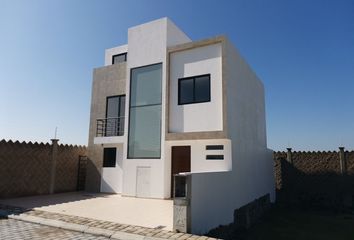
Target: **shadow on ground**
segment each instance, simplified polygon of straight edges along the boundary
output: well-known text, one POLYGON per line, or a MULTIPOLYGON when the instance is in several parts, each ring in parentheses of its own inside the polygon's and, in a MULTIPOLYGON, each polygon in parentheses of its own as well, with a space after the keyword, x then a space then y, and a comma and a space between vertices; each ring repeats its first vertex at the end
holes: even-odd
POLYGON ((354 214, 332 212, 327 210, 318 211, 314 211, 292 208, 291 209, 282 207, 274 206, 269 213, 262 218, 259 222, 249 229, 236 229, 235 225, 231 224, 227 226, 222 226, 209 232, 207 235, 211 237, 215 237, 224 239, 247 240, 300 240, 341 240, 354 239, 354 214))
POLYGON ((108 194, 93 194, 82 192, 70 192, 68 193, 63 193, 48 195, 44 195, 30 196, 14 198, 2 199, 0 200, 0 204, 19 207, 27 209, 31 209, 41 207, 54 205, 66 203, 86 200, 99 197, 104 197, 108 194))

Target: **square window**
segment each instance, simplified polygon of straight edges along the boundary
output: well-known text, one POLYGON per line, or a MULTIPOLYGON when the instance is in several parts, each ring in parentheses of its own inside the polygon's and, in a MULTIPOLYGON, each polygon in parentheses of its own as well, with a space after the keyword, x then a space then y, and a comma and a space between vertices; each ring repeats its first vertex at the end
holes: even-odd
POLYGON ((104 148, 103 163, 103 167, 115 167, 116 165, 116 148, 104 148))
POLYGON ((203 75, 179 79, 178 86, 178 103, 179 105, 196 103, 209 102, 211 98, 210 95, 210 74, 206 74, 208 75, 203 75))

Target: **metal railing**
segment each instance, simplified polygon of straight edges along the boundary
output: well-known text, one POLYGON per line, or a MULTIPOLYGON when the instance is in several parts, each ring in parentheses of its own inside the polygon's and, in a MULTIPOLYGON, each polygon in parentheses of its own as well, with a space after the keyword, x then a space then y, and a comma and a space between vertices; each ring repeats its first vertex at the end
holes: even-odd
POLYGON ((124 123, 125 117, 118 117, 116 118, 109 118, 97 119, 96 132, 96 136, 99 137, 119 136, 123 136, 124 134, 124 123))

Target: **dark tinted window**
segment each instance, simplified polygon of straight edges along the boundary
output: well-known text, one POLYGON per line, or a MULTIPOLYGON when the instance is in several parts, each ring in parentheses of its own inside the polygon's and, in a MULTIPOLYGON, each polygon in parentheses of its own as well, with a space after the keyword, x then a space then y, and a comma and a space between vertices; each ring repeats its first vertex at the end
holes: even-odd
POLYGON ((210 74, 205 75, 191 77, 179 79, 178 88, 178 105, 195 103, 208 102, 210 101, 210 74))
POLYGON ((127 53, 123 53, 121 54, 113 55, 112 58, 112 64, 120 63, 122 62, 126 62, 127 58, 127 53))
POLYGON ((206 159, 209 160, 223 160, 224 159, 224 155, 206 155, 206 159))
POLYGON ((210 101, 210 76, 208 75, 209 76, 196 77, 195 80, 195 101, 198 102, 205 102, 210 101))
POLYGON ((107 97, 106 106, 106 119, 107 117, 105 124, 105 136, 120 136, 124 134, 124 128, 125 106, 125 95, 121 95, 119 96, 113 96, 107 97))
POLYGON ((224 145, 207 145, 206 148, 206 150, 223 150, 224 149, 224 145))
POLYGON ((181 80, 179 84, 180 84, 179 88, 180 96, 179 95, 180 104, 193 102, 194 100, 194 80, 192 79, 186 79, 182 81, 181 80))
POLYGON ((116 148, 104 148, 103 165, 103 167, 115 167, 116 165, 116 148))
POLYGON ((119 97, 117 96, 113 97, 107 97, 106 115, 106 118, 117 118, 119 115, 119 97))

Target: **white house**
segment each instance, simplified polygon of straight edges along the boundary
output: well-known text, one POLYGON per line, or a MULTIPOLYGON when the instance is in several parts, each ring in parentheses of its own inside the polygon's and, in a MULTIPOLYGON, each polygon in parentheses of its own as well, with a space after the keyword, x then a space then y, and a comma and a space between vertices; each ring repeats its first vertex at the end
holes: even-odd
POLYGON ((192 232, 203 232, 220 224, 233 222, 233 210, 267 194, 274 201, 274 180, 272 151, 267 149, 264 92, 264 88, 262 83, 226 37, 220 36, 198 41, 193 41, 166 17, 148 23, 128 28, 128 44, 105 50, 105 66, 94 70, 93 77, 89 143, 89 153, 90 163, 88 167, 87 190, 117 193, 127 196, 167 199, 173 197, 173 175, 184 172, 189 173, 191 189, 189 206, 190 212, 190 226, 192 232))

